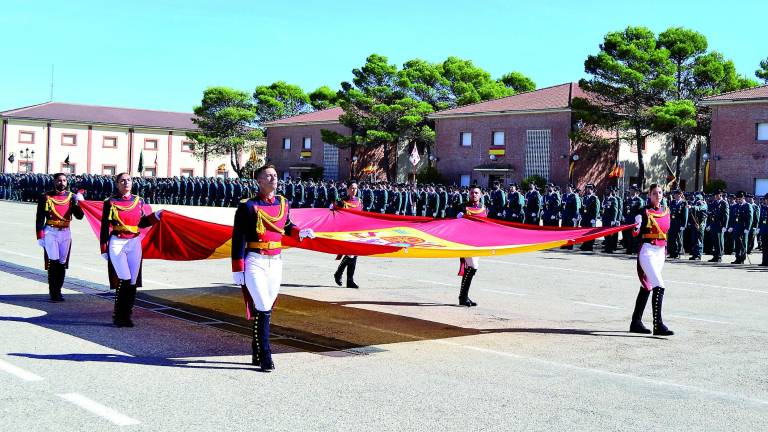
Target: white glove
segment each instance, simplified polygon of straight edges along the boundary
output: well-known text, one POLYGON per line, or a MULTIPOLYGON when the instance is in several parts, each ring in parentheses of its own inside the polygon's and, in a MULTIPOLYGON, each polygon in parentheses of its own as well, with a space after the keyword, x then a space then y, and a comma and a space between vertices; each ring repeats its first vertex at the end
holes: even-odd
POLYGON ((722 231, 724 234, 726 232, 726 228, 722 228, 721 232, 722 231))
POLYGON ((163 210, 162 209, 154 212, 156 219, 160 220, 163 212, 163 210))
POLYGON ((234 284, 239 285, 245 285, 245 283, 244 272, 233 272, 232 275, 234 284))
POLYGON ((44 248, 45 246, 45 242, 44 238, 42 238, 37 240, 38 245, 44 248))
POLYGON ((596 220, 594 219, 592 219, 591 222, 591 224, 596 224, 596 220))
POLYGON ((329 207, 330 210, 333 210, 335 206, 333 205, 335 204, 331 204, 329 207))
POLYGON ((744 234, 748 234, 749 232, 749 230, 744 230, 744 234))
POLYGON ((101 256, 105 261, 108 261, 109 260, 109 256, 108 253, 102 253, 101 256))
POLYGON ((536 213, 531 213, 532 218, 533 217, 536 217, 536 213))
POLYGON ((556 218, 557 217, 553 215, 549 218, 552 220, 555 220, 556 218))
POLYGON ((84 198, 83 194, 78 192, 78 193, 73 196, 76 202, 83 201, 84 199, 84 198))
POLYGON ((705 229, 705 231, 709 232, 711 229, 710 225, 709 227, 708 225, 705 229))
POLYGON ((304 238, 308 238, 313 239, 316 237, 312 228, 304 228, 306 229, 301 229, 299 233, 299 239, 301 242, 304 238))
POLYGON ((728 228, 727 232, 728 231, 730 233, 734 232, 733 231, 733 228, 728 228))
POLYGON ((456 216, 456 218, 463 218, 464 214, 462 212, 458 212, 456 216))

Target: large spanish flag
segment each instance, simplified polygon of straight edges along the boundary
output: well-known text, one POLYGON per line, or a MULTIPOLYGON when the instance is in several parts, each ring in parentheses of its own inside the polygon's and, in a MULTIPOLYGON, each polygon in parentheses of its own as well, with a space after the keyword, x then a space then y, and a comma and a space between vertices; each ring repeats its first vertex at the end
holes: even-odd
MULTIPOLYGON (((313 228, 316 238, 299 241, 285 235, 282 242, 285 247, 294 247, 333 254, 404 258, 452 258, 459 257, 501 255, 534 251, 587 241, 628 229, 631 225, 603 228, 572 228, 544 227, 502 222, 483 218, 441 219, 390 215, 344 210, 312 209, 292 209, 290 218, 298 228, 313 228)), ((172 260, 198 260, 230 257, 232 227, 193 218, 166 210, 159 223, 142 231, 144 258, 172 260)), ((94 233, 98 234, 102 203, 89 201, 81 204, 94 233)))

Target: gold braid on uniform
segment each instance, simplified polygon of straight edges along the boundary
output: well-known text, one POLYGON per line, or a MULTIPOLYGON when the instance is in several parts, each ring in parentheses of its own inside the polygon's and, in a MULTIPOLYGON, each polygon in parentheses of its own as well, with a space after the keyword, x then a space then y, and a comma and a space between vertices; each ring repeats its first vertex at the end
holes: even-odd
POLYGON ((264 234, 266 230, 266 226, 279 233, 284 235, 284 229, 277 227, 274 223, 283 218, 286 210, 285 199, 281 196, 276 197, 280 200, 280 210, 279 214, 273 217, 258 207, 256 214, 256 230, 258 234, 264 234))
POLYGON ((484 210, 485 212, 485 208, 483 205, 476 210, 474 210, 468 207, 466 207, 465 212, 466 214, 471 215, 481 214, 484 210))
POLYGON ((64 220, 65 218, 56 211, 56 205, 65 205, 69 203, 72 196, 72 192, 68 192, 67 196, 60 200, 58 200, 51 196, 47 196, 45 207, 46 212, 51 212, 60 219, 64 220))
POLYGON ((656 219, 663 217, 669 214, 669 208, 664 207, 663 213, 659 214, 652 213, 646 209, 647 222, 646 227, 650 229, 654 227, 656 228, 656 233, 643 234, 643 238, 647 238, 656 239, 666 240, 667 236, 661 229, 656 219))
POLYGON ((119 214, 120 211, 129 211, 136 207, 139 202, 139 197, 135 195, 133 202, 126 206, 121 206, 111 203, 110 213, 108 220, 117 222, 118 226, 116 227, 120 230, 128 231, 134 233, 138 233, 139 231, 138 227, 130 226, 127 225, 120 219, 119 214))

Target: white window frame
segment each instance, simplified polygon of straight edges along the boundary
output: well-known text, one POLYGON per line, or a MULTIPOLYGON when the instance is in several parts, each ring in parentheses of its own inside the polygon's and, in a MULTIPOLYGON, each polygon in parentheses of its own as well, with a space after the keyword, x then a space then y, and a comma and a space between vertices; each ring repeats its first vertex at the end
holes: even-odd
POLYGON ((472 145, 472 132, 465 131, 460 133, 460 145, 463 147, 471 147, 472 145))
POLYGON ((303 140, 303 149, 306 150, 311 150, 312 145, 312 141, 311 137, 304 137, 303 140))
POLYGON ((495 146, 504 146, 505 144, 505 132, 503 131, 493 131, 492 134, 492 145, 495 146), (500 136, 500 139, 496 139, 499 138, 500 136))
POLYGON ((283 138, 282 141, 282 146, 283 150, 290 150, 291 148, 291 139, 289 138, 283 138))
POLYGON ((759 141, 768 141, 768 122, 761 122, 756 124, 756 139, 759 141))
POLYGON ((471 182, 471 175, 469 174, 461 174, 460 177, 460 186, 463 187, 470 186, 471 182))

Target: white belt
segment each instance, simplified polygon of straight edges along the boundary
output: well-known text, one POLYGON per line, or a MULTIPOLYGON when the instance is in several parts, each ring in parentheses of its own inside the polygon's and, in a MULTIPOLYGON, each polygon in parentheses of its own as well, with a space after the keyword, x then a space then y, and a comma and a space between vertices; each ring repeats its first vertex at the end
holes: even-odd
POLYGON ((248 252, 245 257, 251 256, 264 259, 278 260, 281 259, 281 254, 271 255, 260 254, 256 252, 248 252))

